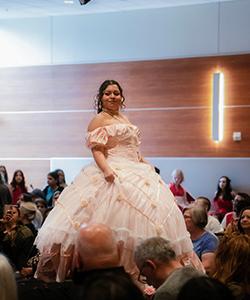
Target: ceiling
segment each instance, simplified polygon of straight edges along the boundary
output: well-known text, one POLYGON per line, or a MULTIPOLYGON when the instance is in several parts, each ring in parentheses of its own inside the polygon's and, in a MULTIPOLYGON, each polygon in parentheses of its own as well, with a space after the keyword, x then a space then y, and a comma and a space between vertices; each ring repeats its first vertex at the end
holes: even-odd
POLYGON ((0 19, 7 18, 37 17, 49 16, 78 14, 110 12, 117 11, 123 11, 141 9, 159 8, 164 7, 172 6, 189 5, 201 3, 212 3, 216 2, 233 1, 231 0, 92 0, 85 5, 80 5, 79 0, 67 0, 74 3, 65 4, 63 0, 0 0, 0 19))

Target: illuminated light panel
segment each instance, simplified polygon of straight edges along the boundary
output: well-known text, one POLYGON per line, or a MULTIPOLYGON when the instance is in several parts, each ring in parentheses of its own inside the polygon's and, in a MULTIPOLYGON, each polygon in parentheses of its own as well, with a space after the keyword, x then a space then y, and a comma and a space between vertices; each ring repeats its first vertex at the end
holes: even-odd
POLYGON ((218 72, 213 74, 213 96, 212 117, 212 137, 215 142, 219 142, 222 141, 223 137, 224 127, 224 74, 220 72, 218 72))

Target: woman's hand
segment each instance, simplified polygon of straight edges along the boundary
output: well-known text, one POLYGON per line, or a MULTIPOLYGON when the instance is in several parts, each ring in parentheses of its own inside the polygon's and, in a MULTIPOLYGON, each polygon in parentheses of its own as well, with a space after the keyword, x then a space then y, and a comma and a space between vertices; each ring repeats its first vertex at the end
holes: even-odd
POLYGON ((104 172, 104 176, 106 181, 110 183, 113 183, 115 179, 115 177, 118 175, 110 168, 105 171, 104 172))

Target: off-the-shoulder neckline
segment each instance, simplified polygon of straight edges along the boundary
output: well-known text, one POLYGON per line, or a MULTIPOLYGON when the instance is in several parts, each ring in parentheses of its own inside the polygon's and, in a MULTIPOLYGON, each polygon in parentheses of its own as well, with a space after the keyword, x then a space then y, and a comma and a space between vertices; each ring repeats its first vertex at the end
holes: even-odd
POLYGON ((120 126, 120 125, 132 127, 137 128, 137 126, 130 123, 114 123, 112 124, 111 124, 103 126, 98 127, 91 131, 87 131, 87 134, 89 134, 101 128, 103 128, 115 126, 120 126))

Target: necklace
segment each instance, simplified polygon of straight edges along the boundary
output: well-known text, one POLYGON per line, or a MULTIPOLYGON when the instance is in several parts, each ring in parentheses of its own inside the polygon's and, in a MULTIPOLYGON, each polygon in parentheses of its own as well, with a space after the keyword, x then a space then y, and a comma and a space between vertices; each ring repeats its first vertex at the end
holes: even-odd
POLYGON ((115 119, 119 120, 120 122, 122 119, 120 115, 119 116, 119 111, 116 115, 116 113, 113 113, 105 109, 102 109, 102 112, 110 116, 115 119))
POLYGON ((118 123, 127 124, 131 124, 125 117, 119 114, 119 112, 116 114, 111 114, 113 113, 105 109, 102 109, 102 113, 106 114, 110 116, 116 120, 120 122, 118 123))

